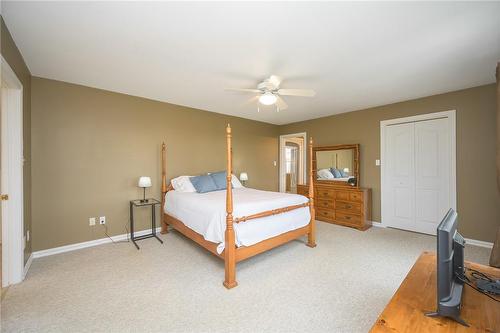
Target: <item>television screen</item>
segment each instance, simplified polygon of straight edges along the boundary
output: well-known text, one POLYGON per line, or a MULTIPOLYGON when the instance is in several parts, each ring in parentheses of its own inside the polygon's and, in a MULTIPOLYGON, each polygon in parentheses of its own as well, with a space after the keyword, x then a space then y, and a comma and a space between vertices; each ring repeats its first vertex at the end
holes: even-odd
POLYGON ((437 229, 437 312, 426 314, 429 316, 442 316, 451 318, 464 325, 468 326, 460 317, 461 299, 463 287, 464 265, 464 250, 465 242, 463 238, 457 231, 457 213, 451 208, 442 220, 437 229))

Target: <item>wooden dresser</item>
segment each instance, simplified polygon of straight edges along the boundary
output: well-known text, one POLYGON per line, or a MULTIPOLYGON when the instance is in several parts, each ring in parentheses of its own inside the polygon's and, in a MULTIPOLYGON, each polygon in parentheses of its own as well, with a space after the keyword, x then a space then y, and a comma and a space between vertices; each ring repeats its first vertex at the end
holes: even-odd
MULTIPOLYGON (((423 252, 373 326, 370 333, 426 332, 439 333, 487 333, 500 332, 500 304, 467 286, 464 286, 460 314, 461 318, 468 323, 469 327, 464 326, 450 319, 443 317, 429 317, 424 314, 436 310, 437 269, 435 253, 423 252)), ((465 266, 487 275, 495 279, 500 279, 500 269, 465 261, 465 266)), ((475 285, 475 277, 468 272, 467 276, 475 285)))
MULTIPOLYGON (((338 186, 327 184, 319 184, 315 182, 314 186, 315 190, 314 204, 316 215, 316 219, 326 222, 352 227, 361 230, 365 230, 371 227, 371 190, 369 189, 344 186, 338 186)), ((297 193, 308 197, 308 185, 297 185, 297 193)))

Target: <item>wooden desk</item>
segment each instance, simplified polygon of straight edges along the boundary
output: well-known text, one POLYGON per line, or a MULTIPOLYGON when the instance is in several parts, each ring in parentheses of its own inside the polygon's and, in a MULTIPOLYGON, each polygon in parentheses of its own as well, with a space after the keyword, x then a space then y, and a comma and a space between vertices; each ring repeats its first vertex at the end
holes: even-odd
MULTIPOLYGON (((384 332, 431 332, 435 333, 444 332, 500 332, 500 304, 465 285, 463 290, 461 316, 471 327, 465 327, 447 318, 425 316, 424 313, 435 311, 437 299, 436 292, 436 254, 428 252, 423 252, 410 271, 389 303, 379 317, 370 332, 375 333, 384 332)), ((500 277, 500 269, 490 267, 474 263, 466 262, 465 266, 482 272, 490 276, 500 277)))

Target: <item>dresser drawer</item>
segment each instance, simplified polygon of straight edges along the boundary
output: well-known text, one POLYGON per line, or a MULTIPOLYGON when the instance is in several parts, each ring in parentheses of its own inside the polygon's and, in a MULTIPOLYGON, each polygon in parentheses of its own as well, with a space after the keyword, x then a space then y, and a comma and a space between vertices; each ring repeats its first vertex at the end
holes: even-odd
POLYGON ((338 211, 336 211, 336 220, 340 222, 343 222, 351 224, 355 224, 357 225, 361 223, 361 217, 357 215, 350 214, 338 211))
POLYGON ((349 202, 336 200, 335 205, 335 209, 337 210, 341 210, 356 214, 361 214, 361 204, 357 202, 349 202))
POLYGON ((345 191, 336 191, 336 199, 341 200, 346 200, 346 201, 350 200, 349 197, 349 192, 345 191))
POLYGON ((355 201, 362 202, 363 198, 363 194, 359 192, 352 192, 349 194, 349 198, 351 201, 355 201))
POLYGON ((321 219, 333 220, 334 218, 334 212, 333 210, 323 209, 318 208, 317 210, 316 208, 316 218, 321 219))
POLYGON ((318 199, 325 198, 325 199, 328 198, 334 199, 333 198, 334 191, 329 189, 320 189, 316 190, 316 196, 318 199))
POLYGON ((315 202, 315 207, 317 207, 319 209, 333 209, 333 200, 329 199, 330 200, 318 199, 315 202))

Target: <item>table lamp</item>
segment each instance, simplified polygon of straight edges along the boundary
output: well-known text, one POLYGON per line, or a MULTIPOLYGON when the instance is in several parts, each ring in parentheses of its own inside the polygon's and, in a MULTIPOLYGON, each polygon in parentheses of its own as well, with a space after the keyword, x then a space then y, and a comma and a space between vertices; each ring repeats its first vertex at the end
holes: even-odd
POLYGON ((241 172, 240 175, 239 180, 240 178, 240 181, 244 184, 242 185, 246 185, 246 183, 248 180, 248 174, 245 172, 241 172))
POLYGON ((142 176, 141 178, 140 176, 138 183, 138 187, 144 188, 143 189, 143 199, 139 201, 142 203, 149 201, 145 199, 145 189, 152 186, 151 179, 152 178, 148 177, 142 176))

